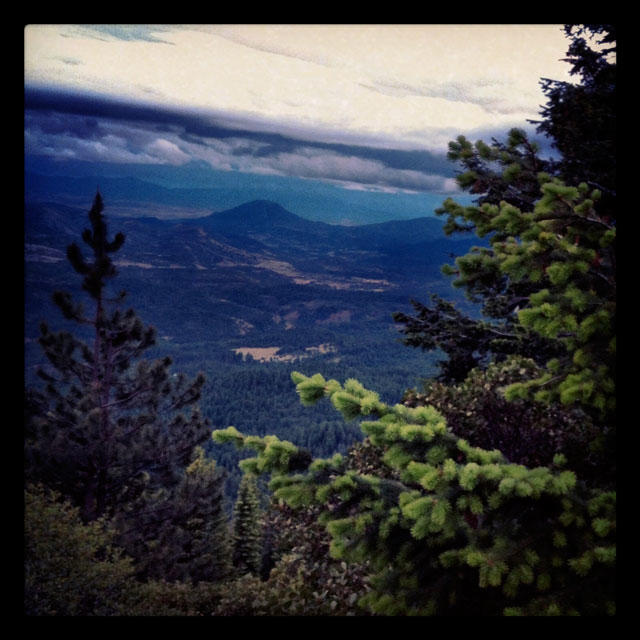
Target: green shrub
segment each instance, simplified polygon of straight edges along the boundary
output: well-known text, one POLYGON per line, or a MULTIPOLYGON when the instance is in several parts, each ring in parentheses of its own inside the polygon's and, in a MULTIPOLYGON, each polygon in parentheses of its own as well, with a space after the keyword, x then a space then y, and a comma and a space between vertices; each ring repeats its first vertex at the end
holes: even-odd
POLYGON ((82 523, 78 510, 41 486, 31 486, 25 492, 25 559, 24 564, 25 584, 24 594, 25 614, 32 616, 101 616, 120 615, 136 597, 137 586, 133 577, 133 562, 124 556, 122 551, 113 545, 113 532, 105 521, 97 520, 87 524, 82 523))

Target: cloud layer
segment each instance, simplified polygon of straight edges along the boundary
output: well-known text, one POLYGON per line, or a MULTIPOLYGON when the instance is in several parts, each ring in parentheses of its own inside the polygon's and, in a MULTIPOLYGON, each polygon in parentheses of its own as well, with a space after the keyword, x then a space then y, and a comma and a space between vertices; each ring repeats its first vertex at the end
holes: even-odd
POLYGON ((559 27, 551 25, 119 25, 29 25, 25 31, 25 153, 102 162, 182 165, 192 160, 203 160, 215 169, 322 180, 353 189, 424 191, 443 193, 454 191, 453 168, 445 159, 448 141, 460 134, 481 137, 484 131, 504 131, 536 117, 542 98, 538 82, 541 75, 564 79, 561 59, 566 45, 559 27))
POLYGON ((290 137, 280 134, 228 127, 228 122, 220 124, 211 119, 204 120, 196 115, 108 102, 51 92, 26 91, 25 152, 31 155, 49 155, 57 158, 99 162, 182 165, 194 160, 204 161, 216 170, 307 178, 335 183, 350 188, 392 191, 396 190, 447 193, 457 189, 453 180, 453 168, 442 155, 424 151, 411 151, 321 142, 290 137))

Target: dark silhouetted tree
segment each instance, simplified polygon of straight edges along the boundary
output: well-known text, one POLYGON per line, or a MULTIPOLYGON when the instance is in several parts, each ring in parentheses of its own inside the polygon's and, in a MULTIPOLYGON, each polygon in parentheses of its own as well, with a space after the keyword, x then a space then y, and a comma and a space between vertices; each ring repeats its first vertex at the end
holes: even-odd
POLYGON ((581 25, 565 25, 564 32, 571 41, 565 61, 571 64, 570 74, 579 77, 579 83, 563 82, 546 78, 541 79, 542 89, 548 100, 541 112, 543 121, 535 121, 538 126, 537 130, 551 138, 561 157, 553 163, 552 171, 569 184, 576 184, 584 180, 591 188, 598 188, 602 193, 600 210, 615 219, 616 169, 617 140, 616 131, 616 80, 617 76, 616 57, 616 25, 585 24, 581 25))
MULTIPOLYGON (((147 360, 142 357, 155 341, 155 328, 144 325, 132 309, 121 310, 124 292, 110 296, 109 283, 117 273, 111 255, 121 247, 125 238, 120 232, 109 242, 101 195, 97 194, 89 215, 91 226, 81 235, 92 254, 88 260, 75 243, 68 247, 68 259, 81 279, 93 313, 89 313, 66 292, 55 292, 54 300, 66 318, 89 330, 91 338, 87 343, 69 331, 52 332, 44 322, 41 327, 40 343, 50 365, 39 372, 45 383, 44 389, 32 389, 27 392, 26 481, 38 481, 57 491, 79 508, 85 523, 104 517, 118 522, 118 540, 143 568, 145 555, 158 556, 157 549, 168 522, 182 533, 185 547, 192 546, 192 561, 207 543, 211 551, 220 541, 196 541, 207 529, 207 520, 220 510, 222 479, 218 471, 186 472, 196 446, 207 440, 210 430, 197 405, 205 379, 201 373, 191 382, 183 374, 170 374, 170 358, 147 360), (193 504, 184 506, 190 491, 200 494, 193 504), (209 499, 203 502, 201 494, 209 492, 209 499)), ((165 567, 172 571, 173 558, 165 557, 165 567)), ((165 569, 156 563, 154 574, 165 569)), ((185 568, 180 576, 190 574, 185 568)))

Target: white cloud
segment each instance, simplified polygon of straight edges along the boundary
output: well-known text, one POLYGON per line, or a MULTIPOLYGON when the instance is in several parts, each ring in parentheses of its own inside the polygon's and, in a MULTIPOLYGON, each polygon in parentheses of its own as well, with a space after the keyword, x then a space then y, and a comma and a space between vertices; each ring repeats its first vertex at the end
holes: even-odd
MULTIPOLYGON (((295 151, 257 158, 250 156, 233 156, 233 167, 237 170, 248 172, 256 172, 321 180, 353 186, 357 184, 366 189, 449 192, 458 190, 457 185, 445 177, 412 170, 390 168, 380 161, 340 154, 330 151, 308 147, 301 147, 295 151)), ((230 165, 227 158, 218 151, 209 148, 198 156, 208 161, 216 168, 224 168, 224 164, 230 165)))
POLYGON ((174 143, 163 138, 159 138, 148 144, 145 148, 146 153, 153 157, 155 157, 161 162, 174 165, 178 165, 186 163, 191 159, 189 155, 185 153, 174 143))
POLYGON ((138 25, 135 30, 101 33, 59 25, 29 25, 25 31, 25 82, 110 95, 209 112, 268 123, 276 130, 280 127, 319 132, 333 139, 349 136, 381 143, 394 139, 394 146, 432 149, 441 142, 440 131, 453 129, 458 133, 484 127, 511 126, 537 115, 539 105, 545 101, 537 82, 542 76, 568 80, 567 65, 561 61, 568 45, 559 25, 530 25, 199 25, 178 27, 138 25))
POLYGON ((205 161, 213 168, 218 170, 305 178, 330 182, 344 187, 383 191, 412 191, 449 192, 458 190, 456 184, 447 177, 410 169, 389 167, 381 160, 290 142, 288 151, 273 149, 265 142, 238 135, 224 138, 184 136, 184 130, 175 126, 159 135, 151 124, 94 119, 88 124, 86 118, 75 116, 62 117, 58 114, 33 116, 27 113, 25 135, 25 152, 29 154, 44 154, 62 158, 121 163, 182 165, 192 160, 205 161))
POLYGON ((55 116, 41 121, 30 118, 25 118, 25 154, 42 154, 62 158, 69 158, 87 161, 109 162, 120 163, 179 164, 189 161, 189 156, 183 153, 175 144, 154 136, 152 132, 102 121, 91 129, 92 136, 88 136, 82 118, 63 120, 55 116))

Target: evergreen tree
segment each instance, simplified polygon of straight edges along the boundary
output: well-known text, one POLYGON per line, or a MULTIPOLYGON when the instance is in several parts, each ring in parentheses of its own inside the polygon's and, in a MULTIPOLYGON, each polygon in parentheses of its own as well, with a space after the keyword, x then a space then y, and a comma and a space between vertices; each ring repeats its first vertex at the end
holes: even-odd
POLYGON ((258 488, 255 475, 251 473, 245 473, 241 479, 237 498, 234 506, 233 517, 233 563, 240 574, 249 573, 259 575, 261 570, 263 545, 262 532, 261 513, 258 488))
POLYGON ((235 616, 267 615, 272 616, 343 616, 364 615, 363 610, 357 606, 357 600, 367 592, 366 567, 348 566, 344 561, 332 559, 329 553, 330 538, 324 526, 317 521, 318 508, 292 509, 280 500, 272 500, 265 514, 265 527, 272 539, 272 555, 273 563, 268 572, 260 578, 251 574, 244 574, 235 580, 220 585, 220 598, 217 603, 214 615, 235 616))
POLYGON ((503 390, 510 385, 530 380, 543 374, 544 369, 530 359, 512 356, 501 362, 493 362, 485 368, 477 367, 459 384, 446 384, 433 380, 426 383, 422 392, 408 389, 403 398, 403 404, 409 407, 432 406, 444 416, 452 433, 468 441, 471 445, 500 450, 510 462, 532 467, 551 465, 555 456, 560 453, 567 457, 567 466, 584 478, 597 478, 602 481, 613 472, 609 453, 599 452, 602 436, 601 428, 581 409, 564 407, 556 403, 544 404, 521 399, 506 400, 503 390))
MULTIPOLYGON (((353 378, 342 384, 319 375, 292 374, 302 403, 310 406, 327 397, 346 420, 358 419, 367 439, 348 460, 341 455, 300 464, 298 447, 271 437, 245 436, 232 428, 213 433, 214 440, 257 450, 257 456, 240 462, 245 472, 270 473, 273 495, 295 509, 317 508, 331 538, 332 558, 368 568, 370 589, 358 602, 365 610, 384 615, 607 615, 615 614, 616 560, 616 520, 615 463, 616 313, 615 192, 598 188, 594 176, 571 175, 568 164, 544 162, 521 130, 512 130, 507 143, 472 144, 462 137, 450 145, 451 157, 467 166, 459 184, 480 196, 473 206, 463 207, 449 198, 438 213, 447 216, 446 232, 471 231, 488 239, 488 247, 475 248, 444 270, 479 303, 490 322, 469 320, 439 298, 434 308, 417 307, 419 318, 401 317, 410 345, 441 349, 451 357, 440 378, 456 386, 432 383, 423 394, 405 398, 405 404, 387 405, 353 378)), ((574 43, 573 51, 590 55, 574 43)))
MULTIPOLYGON (((119 541, 134 558, 140 560, 159 544, 158 537, 168 522, 185 527, 185 533, 190 530, 184 518, 194 518, 192 510, 181 507, 178 498, 192 480, 184 474, 196 446, 208 438, 209 426, 196 407, 205 380, 201 373, 191 382, 182 374, 170 374, 170 358, 147 360, 141 357, 155 343, 155 329, 145 326, 132 309, 123 311, 120 306, 126 294, 110 295, 109 283, 117 272, 111 257, 123 244, 124 236, 119 232, 110 243, 99 192, 88 215, 92 227, 83 231, 82 238, 92 252, 92 260, 86 260, 77 244, 70 245, 67 252, 71 265, 82 277, 82 285, 93 313, 85 313, 84 305, 73 300, 68 292, 55 292, 54 300, 66 319, 89 331, 89 340, 85 341, 68 331, 52 332, 44 322, 41 327, 40 343, 50 365, 38 372, 46 383, 44 389, 28 389, 26 408, 26 477, 58 491, 80 509, 83 521, 90 522, 102 517, 118 520, 119 541)), ((197 482, 208 481, 212 497, 198 517, 204 520, 217 511, 218 486, 221 481, 217 474, 207 472, 197 482)), ((154 571, 163 571, 158 564, 154 571)))
MULTIPOLYGON (((471 301, 482 302, 482 312, 489 322, 465 318, 436 300, 432 307, 413 302, 417 316, 397 312, 394 316, 406 337, 405 344, 428 349, 439 348, 449 356, 449 364, 444 362, 440 380, 460 382, 470 370, 489 354, 500 359, 511 353, 533 358, 540 365, 554 358, 566 358, 566 344, 550 333, 532 331, 528 323, 518 322, 517 313, 530 305, 531 297, 545 288, 545 281, 534 272, 533 277, 518 277, 498 267, 504 263, 493 254, 500 242, 519 241, 524 218, 514 213, 504 214, 500 224, 494 224, 495 216, 485 214, 487 204, 501 209, 505 203, 522 212, 532 211, 544 199, 549 206, 549 186, 543 194, 542 186, 559 178, 570 187, 584 182, 586 191, 598 193, 590 206, 597 211, 598 223, 615 234, 615 63, 610 59, 615 50, 615 28, 609 25, 569 26, 564 31, 572 40, 566 59, 572 64, 571 74, 580 74, 582 83, 578 85, 542 79, 542 87, 549 100, 541 112, 545 119, 537 123, 539 132, 549 135, 562 156, 559 160, 541 159, 538 146, 519 129, 510 131, 506 144, 493 139, 491 145, 478 140, 474 145, 462 135, 449 144, 449 158, 464 167, 457 180, 461 187, 478 196, 474 206, 464 207, 449 198, 436 213, 447 216, 444 228, 447 234, 472 231, 480 237, 490 238, 491 248, 477 248, 464 258, 466 276, 453 284, 463 287, 471 301), (593 50, 582 37, 586 33, 600 37, 601 50, 593 50)), ((584 241, 585 226, 593 225, 594 215, 577 226, 581 231, 566 241, 575 243, 584 241)), ((613 240, 607 238, 607 259, 615 261, 612 255, 613 240)), ((458 274, 460 266, 444 268, 445 273, 458 274)), ((601 260, 597 251, 595 261, 601 260)))
MULTIPOLYGON (((461 382, 472 368, 495 357, 501 360, 512 354, 530 357, 540 364, 553 357, 562 355, 564 348, 558 341, 530 330, 517 321, 516 313, 528 303, 530 295, 540 289, 538 283, 529 279, 512 279, 492 261, 493 248, 477 247, 470 253, 477 267, 474 277, 454 282, 454 286, 464 287, 466 295, 472 302, 481 303, 481 311, 486 319, 478 320, 464 316, 451 304, 434 295, 432 307, 412 300, 417 316, 398 312, 392 315, 406 337, 403 343, 428 350, 441 349, 449 358, 442 363, 439 379, 445 382, 461 382)), ((475 205, 464 207, 449 197, 435 213, 446 217, 444 228, 446 234, 472 231, 481 238, 490 238, 490 245, 518 234, 511 228, 491 227, 481 212, 482 207, 507 202, 528 212, 540 198, 541 176, 551 177, 545 172, 551 165, 539 157, 537 144, 529 141, 521 129, 511 129, 506 145, 495 140, 489 146, 480 140, 473 144, 461 136, 449 144, 449 158, 462 164, 465 170, 457 176, 457 181, 463 188, 479 195, 475 205)), ((457 274, 457 267, 444 266, 442 271, 448 275, 457 274)))
MULTIPOLYGON (((491 359, 501 361, 510 355, 519 355, 532 359, 539 364, 543 364, 553 356, 560 356, 564 351, 563 346, 556 341, 541 336, 524 328, 518 324, 513 314, 503 315, 501 324, 470 318, 459 311, 454 304, 432 294, 432 307, 425 305, 415 300, 410 301, 416 312, 414 316, 398 312, 393 313, 394 320, 403 326, 400 330, 406 337, 401 340, 404 344, 430 351, 439 350, 448 357, 438 362, 440 372, 435 378, 444 383, 461 383, 473 368, 486 365, 491 359)), ((497 304, 497 297, 488 297, 484 309, 497 304)), ((518 297, 521 303, 524 298, 518 297)), ((504 314, 500 310, 497 315, 504 314)))
POLYGON ((478 279, 492 273, 500 273, 516 284, 523 283, 537 287, 516 314, 517 322, 528 331, 558 342, 564 347, 565 354, 547 360, 547 373, 528 384, 522 383, 510 389, 510 394, 522 394, 529 388, 538 400, 558 399, 565 404, 577 403, 599 411, 602 416, 611 414, 615 407, 615 361, 616 263, 615 248, 616 228, 598 209, 599 191, 590 189, 585 182, 574 188, 541 173, 540 178, 542 196, 529 213, 503 201, 499 206, 487 204, 461 212, 452 203, 445 203, 451 215, 471 219, 491 235, 491 250, 479 249, 455 260, 456 285, 473 288, 478 279))
POLYGON ((571 40, 566 60, 571 65, 570 74, 580 78, 580 83, 561 82, 546 78, 541 79, 541 87, 547 98, 547 102, 541 112, 544 120, 536 122, 538 131, 550 137, 562 157, 554 163, 553 172, 571 185, 584 181, 592 188, 598 188, 602 193, 601 210, 612 208, 607 213, 615 218, 614 202, 616 190, 616 29, 615 25, 565 25, 564 32, 571 40))
POLYGON ((228 578, 231 570, 231 553, 227 514, 225 507, 224 483, 225 475, 219 471, 214 460, 206 459, 202 447, 196 447, 193 456, 193 460, 175 485, 161 488, 152 493, 145 493, 116 517, 121 542, 138 560, 136 568, 138 575, 149 579, 173 582, 217 582, 228 578), (152 539, 145 539, 138 534, 140 529, 154 532, 152 539), (130 529, 132 520, 136 527, 130 529))
POLYGON ((356 466, 339 454, 292 469, 298 448, 273 437, 244 436, 232 427, 213 433, 214 440, 256 450, 258 456, 241 461, 245 471, 271 473, 274 496, 294 508, 320 507, 320 519, 331 536, 330 552, 333 559, 368 566, 370 590, 358 601, 365 610, 384 615, 611 615, 615 613, 615 492, 607 488, 589 487, 571 470, 566 469, 566 459, 558 453, 548 467, 529 468, 507 461, 500 451, 475 447, 449 430, 444 418, 434 407, 389 406, 355 380, 326 380, 319 374, 309 377, 296 373, 292 375, 303 404, 313 404, 326 396, 346 419, 365 418, 360 427, 381 456, 372 464, 370 451, 359 457, 356 466))

